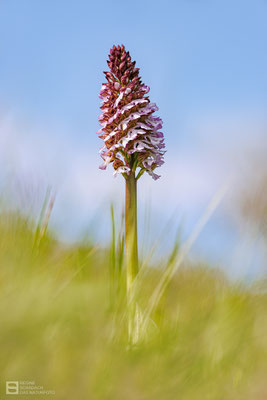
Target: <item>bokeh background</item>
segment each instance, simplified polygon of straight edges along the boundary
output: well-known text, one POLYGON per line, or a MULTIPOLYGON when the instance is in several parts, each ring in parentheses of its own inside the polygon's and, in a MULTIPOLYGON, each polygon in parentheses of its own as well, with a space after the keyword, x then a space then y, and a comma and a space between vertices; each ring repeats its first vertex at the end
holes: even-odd
POLYGON ((99 102, 98 95, 104 76, 109 48, 114 44, 124 44, 141 70, 143 81, 151 87, 150 98, 159 105, 159 115, 163 118, 167 152, 164 165, 159 172, 162 176, 156 183, 148 176, 141 179, 139 186, 139 241, 149 247, 168 220, 173 221, 157 253, 162 256, 172 246, 178 228, 184 238, 190 233, 213 195, 225 182, 229 184, 229 191, 218 209, 201 234, 191 253, 215 266, 222 266, 229 275, 247 280, 264 274, 264 239, 258 223, 263 219, 242 204, 253 203, 252 209, 258 208, 253 198, 245 200, 257 191, 258 178, 266 173, 267 39, 267 2, 263 0, 192 0, 166 1, 138 0, 131 2, 114 0, 97 2, 78 0, 37 1, 33 0, 0 0, 1 64, 0 69, 0 185, 2 206, 38 214, 48 186, 57 194, 50 225, 61 241, 74 242, 93 230, 95 238, 102 243, 110 238, 109 204, 113 200, 118 216, 121 212, 124 188, 122 177, 113 178, 111 169, 105 172, 97 169, 101 161, 98 153, 101 143, 96 134, 98 128, 99 102))
POLYGON ((46 0, 0 0, 0 350, 0 397, 5 398, 5 381, 33 381, 52 394, 16 395, 16 399, 95 400, 267 400, 267 299, 266 282, 267 236, 267 115, 267 0, 138 0, 134 1, 46 0), (124 257, 123 217, 124 183, 122 177, 113 178, 111 169, 101 171, 98 151, 102 144, 97 135, 100 100, 98 96, 109 50, 114 43, 124 44, 136 61, 144 81, 151 89, 150 96, 159 106, 159 114, 163 120, 167 152, 164 166, 160 168, 161 178, 156 182, 144 175, 138 186, 140 270, 134 285, 134 294, 140 319, 140 331, 136 346, 129 346, 127 327, 129 315, 124 257), (210 218, 191 247, 192 233, 210 208, 210 199, 227 186, 227 192, 210 218))

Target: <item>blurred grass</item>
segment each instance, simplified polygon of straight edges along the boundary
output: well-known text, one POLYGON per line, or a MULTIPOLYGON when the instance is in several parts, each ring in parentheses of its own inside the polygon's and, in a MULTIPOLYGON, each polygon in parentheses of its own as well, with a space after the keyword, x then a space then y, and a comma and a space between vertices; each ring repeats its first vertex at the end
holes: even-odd
MULTIPOLYGON (((34 380, 48 390, 55 390, 57 394, 49 396, 33 396, 39 399, 43 397, 60 399, 155 400, 159 399, 262 400, 267 399, 267 292, 261 283, 245 287, 240 284, 229 282, 221 271, 201 265, 192 267, 188 262, 175 274, 153 312, 145 339, 134 349, 127 348, 127 332, 125 286, 125 274, 123 266, 123 252, 124 238, 121 229, 116 231, 114 213, 112 209, 112 239, 110 249, 101 249, 90 243, 85 243, 67 246, 58 242, 46 228, 42 230, 42 220, 36 227, 34 222, 18 213, 1 213, 0 218, 0 339, 1 348, 0 367, 1 374, 0 389, 1 399, 4 395, 4 381, 34 380)), ((138 290, 138 302, 141 310, 145 310, 153 292, 162 276, 162 268, 145 268, 138 290)), ((179 247, 177 243, 169 261, 179 254, 179 247)), ((27 397, 16 395, 18 399, 27 397)))

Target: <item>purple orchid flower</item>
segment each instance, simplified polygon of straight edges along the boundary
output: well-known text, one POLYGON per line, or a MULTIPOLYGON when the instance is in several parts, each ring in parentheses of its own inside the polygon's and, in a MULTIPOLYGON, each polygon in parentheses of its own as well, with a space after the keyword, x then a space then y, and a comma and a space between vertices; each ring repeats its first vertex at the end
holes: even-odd
POLYGON ((155 174, 154 170, 163 164, 164 150, 165 147, 163 133, 158 131, 162 128, 162 119, 153 115, 158 109, 155 103, 151 103, 147 94, 150 90, 149 87, 143 84, 139 75, 139 68, 135 68, 135 61, 132 61, 128 51, 127 53, 125 48, 122 44, 121 46, 114 46, 110 51, 108 63, 110 71, 104 73, 108 81, 102 85, 99 97, 103 100, 101 107, 102 113, 99 117, 101 128, 98 132, 100 138, 104 140, 104 145, 99 152, 104 162, 99 168, 106 169, 108 164, 112 164, 114 169, 114 175, 121 174, 125 176, 133 172, 137 171, 137 179, 145 172, 151 175, 153 179, 158 179, 159 175, 155 174))

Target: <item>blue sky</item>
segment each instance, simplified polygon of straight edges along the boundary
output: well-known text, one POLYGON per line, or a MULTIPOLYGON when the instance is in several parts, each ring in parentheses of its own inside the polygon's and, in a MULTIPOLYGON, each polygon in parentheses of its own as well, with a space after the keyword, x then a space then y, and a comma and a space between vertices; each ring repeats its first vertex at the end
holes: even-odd
MULTIPOLYGON (((212 195, 228 175, 241 176, 244 171, 244 159, 251 148, 261 147, 266 141, 267 71, 267 0, 199 0, 153 1, 147 0, 131 2, 120 1, 44 0, 0 0, 0 15, 1 58, 0 69, 0 161, 2 180, 13 172, 41 182, 44 186, 51 183, 59 195, 53 223, 63 231, 77 234, 101 205, 111 198, 119 202, 123 194, 123 182, 119 179, 113 180, 111 171, 105 173, 97 169, 100 162, 98 151, 101 144, 95 133, 98 129, 99 102, 98 93, 104 78, 102 71, 107 69, 106 61, 110 46, 123 43, 136 61, 144 82, 151 87, 150 98, 159 105, 159 114, 163 119, 167 151, 165 164, 161 169, 162 178, 156 183, 145 177, 139 189, 141 212, 150 201, 156 231, 177 207, 177 224, 183 218, 188 221, 185 230, 190 230, 212 195)), ((199 241, 199 249, 205 256, 214 253, 219 261, 232 242, 233 229, 224 210, 205 231, 199 241)))

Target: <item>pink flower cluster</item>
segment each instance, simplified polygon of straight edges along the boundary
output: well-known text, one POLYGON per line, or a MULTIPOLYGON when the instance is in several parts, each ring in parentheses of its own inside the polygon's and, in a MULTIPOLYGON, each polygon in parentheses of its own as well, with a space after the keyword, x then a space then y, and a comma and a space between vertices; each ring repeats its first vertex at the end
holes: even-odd
POLYGON ((101 156, 104 162, 99 169, 106 169, 107 165, 112 163, 115 171, 114 175, 119 173, 125 176, 138 169, 139 176, 146 171, 156 180, 160 176, 154 173, 155 168, 163 164, 164 148, 165 147, 163 133, 159 131, 162 127, 162 119, 152 115, 158 108, 155 103, 151 103, 148 96, 146 96, 150 89, 142 83, 139 74, 139 68, 135 68, 135 61, 132 61, 128 51, 125 51, 125 46, 120 46, 114 46, 110 51, 109 59, 107 63, 110 69, 110 72, 104 72, 107 82, 103 84, 99 96, 102 100, 101 109, 102 113, 99 117, 101 128, 98 132, 100 138, 104 140, 104 144, 100 151, 101 156))

